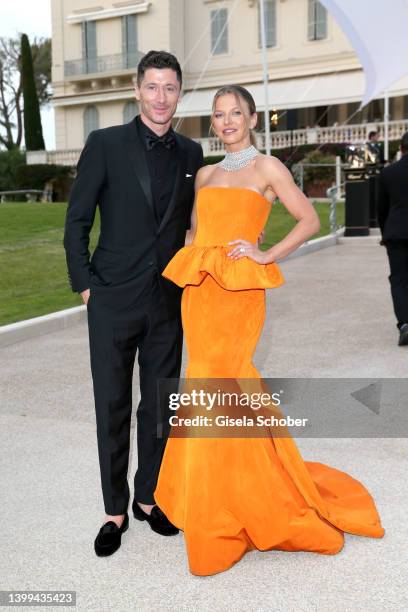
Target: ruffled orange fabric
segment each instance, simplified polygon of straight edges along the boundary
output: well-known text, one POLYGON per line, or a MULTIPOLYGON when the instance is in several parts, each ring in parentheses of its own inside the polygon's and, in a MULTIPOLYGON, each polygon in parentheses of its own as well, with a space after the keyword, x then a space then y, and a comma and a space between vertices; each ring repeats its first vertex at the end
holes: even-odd
MULTIPOLYGON (((249 550, 266 550, 307 551, 324 554, 334 554, 340 551, 344 542, 343 532, 380 538, 384 533, 374 500, 362 483, 342 471, 317 462, 304 462, 294 441, 289 437, 274 437, 272 431, 270 436, 259 438, 222 438, 176 437, 171 434, 166 446, 154 499, 172 522, 184 532, 190 569, 195 575, 208 575, 227 570, 249 550)), ((210 379, 225 379, 260 390, 263 381, 251 360, 263 327, 265 313, 265 288, 281 286, 283 278, 277 264, 260 265, 249 259, 229 260, 227 242, 241 238, 255 242, 264 226, 270 210, 270 203, 258 193, 247 189, 218 188, 201 188, 197 201, 197 231, 193 244, 180 250, 164 270, 163 275, 183 288, 182 319, 189 361, 185 376, 190 379, 201 379, 204 388, 210 379)))
POLYGON ((199 247, 193 245, 182 248, 173 258, 161 274, 182 288, 188 285, 200 285, 206 276, 210 275, 221 287, 227 290, 242 290, 268 288, 276 288, 285 282, 283 276, 278 265, 274 263, 262 265, 247 257, 232 261, 227 254, 233 248, 224 246, 199 247))

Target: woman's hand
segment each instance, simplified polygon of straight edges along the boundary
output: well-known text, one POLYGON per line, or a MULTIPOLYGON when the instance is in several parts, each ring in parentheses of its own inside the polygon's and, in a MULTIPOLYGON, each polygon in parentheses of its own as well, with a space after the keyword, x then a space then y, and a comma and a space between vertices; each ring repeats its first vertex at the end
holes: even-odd
POLYGON ((259 249, 257 244, 253 244, 246 240, 240 239, 227 243, 230 245, 235 245, 233 249, 227 254, 231 259, 235 260, 239 259, 243 257, 248 257, 258 263, 262 264, 271 263, 271 259, 267 252, 262 251, 259 249))

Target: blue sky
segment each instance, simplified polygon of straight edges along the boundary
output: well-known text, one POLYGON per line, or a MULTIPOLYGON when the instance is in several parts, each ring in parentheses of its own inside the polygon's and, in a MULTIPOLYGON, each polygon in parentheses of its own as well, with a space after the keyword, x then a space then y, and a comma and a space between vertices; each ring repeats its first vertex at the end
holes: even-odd
MULTIPOLYGON (((0 0, 0 36, 5 36, 12 37, 19 33, 26 33, 31 40, 35 36, 51 36, 51 0, 0 0)), ((54 123, 53 112, 51 108, 42 111, 42 120, 45 140, 47 149, 55 149, 55 144, 54 123)))

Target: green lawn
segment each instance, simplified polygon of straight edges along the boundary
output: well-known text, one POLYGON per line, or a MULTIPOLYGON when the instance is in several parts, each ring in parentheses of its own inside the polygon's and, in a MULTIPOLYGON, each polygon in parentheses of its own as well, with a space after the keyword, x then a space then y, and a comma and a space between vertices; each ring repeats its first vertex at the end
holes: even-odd
MULTIPOLYGON (((279 202, 275 202, 273 206, 266 226, 265 233, 264 248, 268 248, 284 237, 294 226, 296 222, 287 211, 285 207, 279 202)), ((329 214, 329 203, 323 202, 316 202, 315 207, 321 222, 321 229, 313 238, 324 236, 330 233, 329 214)), ((344 225, 344 203, 337 203, 337 226, 344 225)))
MULTIPOLYGON (((78 295, 73 293, 68 284, 64 250, 62 243, 66 203, 2 203, 0 210, 0 325, 38 316, 80 304, 82 303, 78 295)), ((92 242, 95 242, 96 236, 93 230, 92 242)))
MULTIPOLYGON (((62 203, 2 203, 0 209, 0 325, 6 324, 45 314, 78 305, 82 303, 78 295, 73 293, 68 284, 64 251, 62 243, 66 204, 62 203)), ((266 228, 265 245, 274 244, 292 228, 295 222, 280 203, 274 205, 266 228)), ((320 203, 315 206, 323 223, 319 236, 329 233, 328 212, 328 204, 320 203)), ((91 237, 91 247, 96 244, 99 222, 97 218, 91 237)), ((344 224, 344 205, 338 205, 338 224, 344 224)))

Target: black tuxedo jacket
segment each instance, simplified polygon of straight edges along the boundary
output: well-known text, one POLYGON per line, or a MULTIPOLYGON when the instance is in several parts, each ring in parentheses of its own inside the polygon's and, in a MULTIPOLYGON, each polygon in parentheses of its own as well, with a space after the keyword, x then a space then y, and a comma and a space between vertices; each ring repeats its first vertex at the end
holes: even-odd
POLYGON ((383 240, 408 240, 408 153, 398 161, 382 169, 379 179, 379 183, 377 196, 378 218, 383 240))
MULTIPOLYGON (((174 178, 174 189, 165 215, 159 226, 156 220, 144 144, 140 140, 135 119, 128 124, 97 130, 90 134, 78 162, 76 178, 71 192, 66 219, 64 240, 69 278, 73 291, 80 292, 94 285, 114 287, 145 276, 148 269, 161 273, 171 258, 184 244, 186 230, 189 226, 194 196, 194 181, 196 173, 203 163, 202 147, 193 141, 175 133, 176 143, 174 153, 179 159, 177 174, 174 178), (99 206, 101 223, 99 240, 91 260, 89 250, 89 235, 93 224, 97 205, 99 206)), ((162 278, 161 282, 165 292, 173 292, 179 288, 162 278)))

